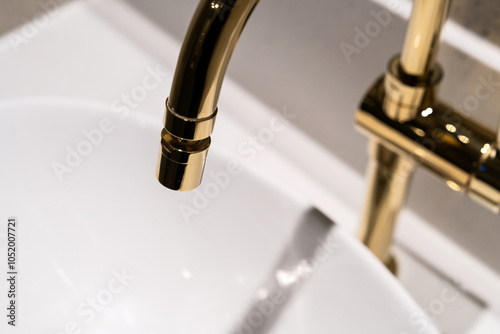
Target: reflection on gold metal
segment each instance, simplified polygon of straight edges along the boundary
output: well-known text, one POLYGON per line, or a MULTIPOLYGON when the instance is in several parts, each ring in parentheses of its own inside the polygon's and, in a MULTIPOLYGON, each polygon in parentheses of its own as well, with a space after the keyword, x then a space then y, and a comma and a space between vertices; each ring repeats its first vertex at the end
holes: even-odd
POLYGON ((488 143, 486 143, 481 149, 481 153, 485 154, 488 153, 489 149, 490 151, 491 145, 488 143))
MULTIPOLYGON (((490 129, 479 123, 463 115, 452 107, 436 100, 432 102, 433 113, 427 117, 420 116, 410 121, 402 123, 392 120, 387 116, 383 107, 385 97, 383 79, 379 79, 365 97, 355 116, 356 124, 358 128, 397 153, 407 156, 411 156, 418 164, 445 180, 453 182, 463 189, 467 189, 473 177, 483 162, 485 153, 491 152, 496 139, 495 133, 490 129), (449 119, 456 120, 456 124, 460 124, 460 131, 467 134, 469 145, 458 145, 459 140, 448 140, 446 136, 436 135, 448 133, 447 127, 449 119), (419 128, 425 132, 425 137, 415 134, 414 128, 419 128)), ((488 173, 496 173, 496 168, 490 168, 488 173)), ((500 173, 495 177, 500 178, 500 173)), ((421 108, 426 109, 427 105, 421 108)))
POLYGON ((390 253, 391 240, 398 214, 404 202, 413 169, 398 170, 398 162, 405 161, 409 165, 421 166, 445 180, 446 184, 454 191, 465 191, 473 198, 498 212, 500 205, 500 141, 492 130, 464 116, 458 111, 437 99, 436 89, 442 77, 442 71, 439 65, 434 63, 439 36, 449 8, 449 0, 414 0, 414 6, 401 56, 390 60, 386 75, 375 82, 362 101, 355 117, 356 126, 369 136, 376 145, 371 147, 372 162, 369 171, 369 188, 362 221, 361 240, 388 266, 393 260, 390 253), (383 161, 380 156, 392 157, 383 161))
POLYGON ((405 201, 411 177, 415 168, 415 161, 409 157, 395 153, 383 145, 375 141, 371 141, 369 150, 371 159, 369 170, 369 186, 362 221, 360 233, 360 238, 367 247, 380 259, 388 266, 392 263, 395 271, 395 264, 390 252, 390 246, 392 242, 392 237, 399 212, 405 201))
POLYGON ((470 143, 470 139, 467 136, 463 135, 459 135, 458 138, 461 142, 465 144, 469 144, 470 143))
POLYGON ((201 182, 204 165, 217 113, 217 104, 225 73, 234 48, 243 29, 258 0, 202 0, 198 6, 190 25, 180 53, 169 98, 166 102, 166 109, 160 154, 157 167, 157 176, 160 182, 167 187, 174 190, 191 190, 197 187, 201 182))
POLYGON ((437 54, 437 48, 442 28, 447 16, 450 4, 450 0, 415 0, 412 13, 409 23, 401 56, 401 66, 403 71, 408 75, 416 77, 426 77, 433 65, 433 61, 437 54))
POLYGON ((423 105, 432 105, 428 102, 434 100, 434 88, 441 79, 442 75, 442 71, 440 67, 435 64, 428 76, 420 78, 410 77, 401 71, 401 64, 400 59, 397 55, 389 63, 388 69, 384 79, 385 96, 384 101, 384 109, 388 117, 401 123, 406 122, 416 117, 419 113, 425 117, 430 116, 433 112, 432 108, 421 109, 423 105))
POLYGON ((157 168, 157 177, 161 184, 171 189, 181 191, 185 191, 194 189, 200 184, 205 162, 210 144, 210 137, 200 141, 184 141, 177 138, 164 129, 162 132, 162 136, 158 161, 157 168))
MULTIPOLYGON (((472 178, 469 188, 472 196, 481 203, 492 209, 493 211, 498 213, 500 210, 500 146, 495 146, 495 148, 490 150, 488 156, 482 162, 476 170, 472 178)), ((500 133, 497 133, 497 139, 500 134, 500 133)))
POLYGON ((422 117, 427 117, 433 113, 433 112, 432 108, 427 108, 421 112, 422 117))
POLYGON ((452 181, 446 181, 446 183, 450 189, 452 189, 454 191, 459 192, 461 189, 461 187, 454 182, 452 181))
POLYGON ((447 124, 446 127, 447 130, 452 133, 455 133, 457 129, 456 128, 455 126, 451 124, 447 124))
POLYGON ((414 127, 412 127, 413 132, 419 136, 422 137, 426 136, 425 135, 425 131, 422 130, 422 129, 414 127))

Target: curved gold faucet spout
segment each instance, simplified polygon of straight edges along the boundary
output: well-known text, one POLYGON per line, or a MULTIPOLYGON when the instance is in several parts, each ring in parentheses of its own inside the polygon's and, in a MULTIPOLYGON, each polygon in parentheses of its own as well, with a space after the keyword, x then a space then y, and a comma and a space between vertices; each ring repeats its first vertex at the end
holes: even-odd
POLYGON ((180 53, 169 98, 166 102, 166 110, 164 124, 164 129, 157 168, 157 177, 161 184, 171 189, 183 191, 195 189, 201 182, 204 165, 217 113, 217 104, 225 73, 234 48, 242 31, 258 0, 202 0, 195 13, 190 25, 180 53))

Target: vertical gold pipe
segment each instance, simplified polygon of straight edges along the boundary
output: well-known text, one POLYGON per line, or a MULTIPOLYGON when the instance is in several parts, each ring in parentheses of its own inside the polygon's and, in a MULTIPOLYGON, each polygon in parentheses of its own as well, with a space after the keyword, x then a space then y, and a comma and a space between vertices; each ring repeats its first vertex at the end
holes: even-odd
MULTIPOLYGON (((385 79, 385 90, 384 111, 388 117, 403 123, 412 120, 426 96, 426 85, 421 84, 429 82, 429 76, 437 50, 440 34, 448 12, 450 0, 415 0, 405 39, 401 56, 398 62, 393 60, 385 79), (417 78, 406 83, 408 76, 417 78)), ((368 176, 369 187, 361 223, 360 238, 369 249, 385 264, 395 273, 395 263, 390 252, 390 248, 398 215, 405 202, 412 174, 415 168, 415 161, 409 157, 403 156, 394 152, 379 142, 372 140, 369 147, 371 159, 368 176)))
POLYGON ((406 74, 419 77, 425 77, 431 68, 434 58, 437 53, 437 48, 442 28, 448 14, 450 0, 415 0, 411 17, 409 23, 401 56, 401 66, 406 74))
POLYGON ((369 186, 362 218, 360 233, 360 238, 367 247, 385 264, 394 272, 395 270, 395 265, 390 252, 394 230, 398 215, 405 201, 410 182, 411 177, 415 168, 414 162, 408 158, 404 158, 385 147, 384 145, 372 140, 369 147, 371 159, 368 176, 368 182, 369 186))
MULTIPOLYGON (((398 69, 391 68, 385 78, 385 99, 384 106, 385 112, 389 117, 403 123, 412 119, 423 101, 425 88, 421 87, 421 83, 427 83, 437 50, 441 31, 448 13, 450 0, 415 0, 403 47, 398 69), (412 81, 417 86, 409 85, 405 81, 409 76, 418 78, 412 81)), ((399 213, 405 202, 411 177, 415 168, 415 160, 396 153, 377 141, 372 141, 369 148, 371 159, 368 176, 369 187, 361 223, 360 238, 369 249, 395 273, 395 263, 390 252, 395 227, 399 213)), ((391 66, 398 63, 391 61, 391 66)))

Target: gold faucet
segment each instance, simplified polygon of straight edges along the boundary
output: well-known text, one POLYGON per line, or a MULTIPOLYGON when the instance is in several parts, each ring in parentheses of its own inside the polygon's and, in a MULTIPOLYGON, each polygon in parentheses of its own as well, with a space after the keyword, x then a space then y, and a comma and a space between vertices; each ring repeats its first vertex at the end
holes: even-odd
MULTIPOLYGON (((361 228, 361 239, 386 265, 394 267, 390 249, 395 222, 405 199, 411 176, 417 166, 425 167, 444 179, 453 190, 464 190, 498 211, 500 203, 500 144, 493 131, 465 117, 451 107, 436 99, 436 88, 442 77, 442 70, 434 61, 440 34, 449 9, 450 0, 414 0, 414 7, 402 53, 391 60, 386 75, 377 81, 364 98, 355 118, 356 125, 371 137, 371 151, 370 185, 361 228)), ((199 4, 190 25, 181 50, 169 98, 166 101, 166 110, 156 177, 165 186, 174 190, 185 191, 194 189, 200 184, 217 112, 217 102, 227 67, 234 48, 241 33, 258 0, 202 0, 199 4)))
POLYGON ((157 177, 161 184, 173 190, 186 191, 195 189, 201 182, 205 162, 210 144, 210 138, 217 113, 217 104, 222 84, 231 55, 241 33, 258 0, 202 0, 199 4, 190 25, 181 50, 172 85, 170 94, 166 102, 166 110, 162 135, 159 159, 157 166, 157 177))
POLYGON ((434 62, 440 34, 448 13, 450 0, 415 0, 401 55, 397 55, 390 61, 385 75, 375 82, 363 99, 355 117, 356 126, 370 137, 371 165, 369 169, 369 187, 362 220, 360 238, 370 250, 394 272, 397 268, 389 250, 398 214, 404 203, 412 174, 416 167, 421 166, 443 179, 452 190, 465 192, 498 213, 500 202, 500 141, 497 133, 485 126, 468 118, 461 112, 439 100, 436 95, 436 89, 443 76, 442 68, 434 62))

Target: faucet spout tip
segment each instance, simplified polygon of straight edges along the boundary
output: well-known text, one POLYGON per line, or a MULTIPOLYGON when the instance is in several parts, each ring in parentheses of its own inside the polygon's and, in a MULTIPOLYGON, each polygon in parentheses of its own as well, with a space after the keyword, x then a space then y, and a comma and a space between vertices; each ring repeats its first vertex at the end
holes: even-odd
POLYGON ((188 141, 179 139, 169 133, 167 130, 163 129, 156 171, 156 176, 159 182, 164 186, 172 190, 179 191, 188 191, 197 188, 201 183, 203 172, 208 151, 210 144, 210 137, 199 141, 188 141))

